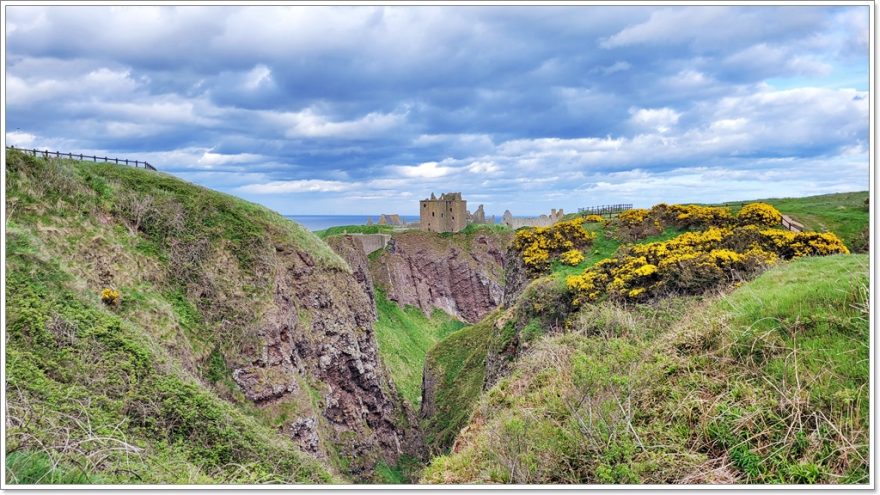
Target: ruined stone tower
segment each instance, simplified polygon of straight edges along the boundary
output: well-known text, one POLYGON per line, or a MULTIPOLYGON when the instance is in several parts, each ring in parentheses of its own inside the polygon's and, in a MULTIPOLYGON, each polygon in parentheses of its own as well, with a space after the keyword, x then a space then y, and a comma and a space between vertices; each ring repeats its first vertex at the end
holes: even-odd
POLYGON ((432 192, 431 198, 420 201, 420 229, 435 232, 457 232, 467 227, 467 214, 466 201, 462 199, 460 192, 442 194, 438 200, 432 192))

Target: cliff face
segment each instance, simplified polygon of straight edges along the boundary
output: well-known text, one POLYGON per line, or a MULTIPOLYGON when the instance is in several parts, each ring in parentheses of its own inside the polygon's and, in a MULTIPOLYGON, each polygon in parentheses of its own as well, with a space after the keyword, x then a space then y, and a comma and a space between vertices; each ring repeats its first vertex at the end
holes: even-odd
POLYGON ((410 414, 400 400, 380 361, 373 326, 376 316, 371 294, 364 287, 365 280, 339 270, 327 270, 317 265, 306 252, 297 251, 277 253, 274 295, 275 303, 265 317, 258 331, 262 344, 248 349, 240 367, 233 370, 233 377, 248 398, 261 405, 296 397, 299 386, 295 377, 306 377, 306 386, 318 394, 317 409, 326 421, 325 434, 330 445, 318 446, 318 418, 306 415, 291 418, 281 428, 306 451, 325 457, 330 449, 349 461, 349 472, 357 476, 368 475, 378 459, 393 465, 400 454, 416 455, 419 450, 417 434, 409 425, 410 414))
POLYGON ((509 232, 500 232, 488 230, 478 230, 474 233, 445 236, 432 233, 412 231, 396 234, 380 257, 370 264, 373 281, 385 289, 389 299, 401 305, 412 305, 428 313, 436 307, 464 321, 475 323, 502 303, 504 294, 503 275, 504 254, 513 234, 509 232))

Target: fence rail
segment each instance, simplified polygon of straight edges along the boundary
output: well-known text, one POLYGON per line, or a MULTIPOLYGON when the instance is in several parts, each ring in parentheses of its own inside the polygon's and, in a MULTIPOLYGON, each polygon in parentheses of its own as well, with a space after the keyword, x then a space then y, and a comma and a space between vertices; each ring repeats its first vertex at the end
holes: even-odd
POLYGON ((62 153, 58 151, 17 148, 13 146, 8 146, 5 148, 15 150, 35 156, 42 156, 46 158, 54 157, 59 159, 63 158, 72 159, 76 159, 82 161, 92 160, 94 162, 104 162, 132 166, 136 168, 142 168, 155 171, 157 169, 145 161, 141 161, 107 157, 103 157, 71 153, 62 153))
POLYGON ((578 213, 583 214, 593 214, 606 216, 619 214, 620 213, 632 209, 633 205, 631 204, 616 204, 614 205, 602 205, 583 208, 578 208, 578 213))
POLYGON ((804 225, 797 222, 784 215, 783 214, 781 223, 783 227, 793 232, 802 232, 804 229, 804 225))

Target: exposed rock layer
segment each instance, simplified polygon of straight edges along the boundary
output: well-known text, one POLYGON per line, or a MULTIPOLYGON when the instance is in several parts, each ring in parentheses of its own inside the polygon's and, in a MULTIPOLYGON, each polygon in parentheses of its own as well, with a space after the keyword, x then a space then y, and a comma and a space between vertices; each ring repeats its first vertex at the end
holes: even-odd
POLYGON ((511 233, 489 231, 448 236, 425 232, 409 231, 395 235, 382 255, 371 266, 373 280, 386 291, 389 299, 401 305, 412 305, 428 313, 438 308, 467 322, 475 323, 502 303, 504 294, 503 279, 504 254, 511 239, 511 233))
POLYGON ((324 419, 326 440, 330 442, 321 454, 316 442, 318 428, 304 417, 293 418, 281 428, 308 452, 322 457, 331 449, 349 461, 349 473, 358 476, 367 476, 379 459, 393 464, 401 453, 415 455, 420 451, 418 434, 409 427, 412 415, 398 398, 380 361, 372 325, 376 318, 371 285, 364 261, 352 250, 353 273, 320 266, 305 252, 286 249, 275 252, 275 272, 274 303, 263 319, 258 332, 260 344, 246 350, 232 375, 247 397, 259 405, 308 400, 309 394, 297 394, 300 380, 320 396, 317 407, 324 419), (309 423, 308 433, 302 427, 309 423))

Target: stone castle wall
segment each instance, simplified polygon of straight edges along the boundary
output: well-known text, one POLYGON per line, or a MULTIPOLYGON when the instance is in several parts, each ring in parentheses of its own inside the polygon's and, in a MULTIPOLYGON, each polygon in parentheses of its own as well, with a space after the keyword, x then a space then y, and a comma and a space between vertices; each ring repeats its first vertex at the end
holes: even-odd
POLYGON ((431 198, 420 201, 420 229, 432 232, 459 232, 467 226, 468 220, 468 214, 466 206, 466 201, 462 199, 460 193, 445 193, 438 199, 432 194, 431 198))
POLYGON ((552 225, 561 220, 564 215, 563 209, 552 209, 550 215, 542 215, 535 217, 514 218, 509 210, 506 210, 502 218, 502 224, 506 225, 514 230, 523 227, 547 227, 552 225))
POLYGON ((392 235, 384 234, 349 234, 349 236, 360 244, 363 250, 364 254, 368 255, 373 252, 386 247, 392 235))

